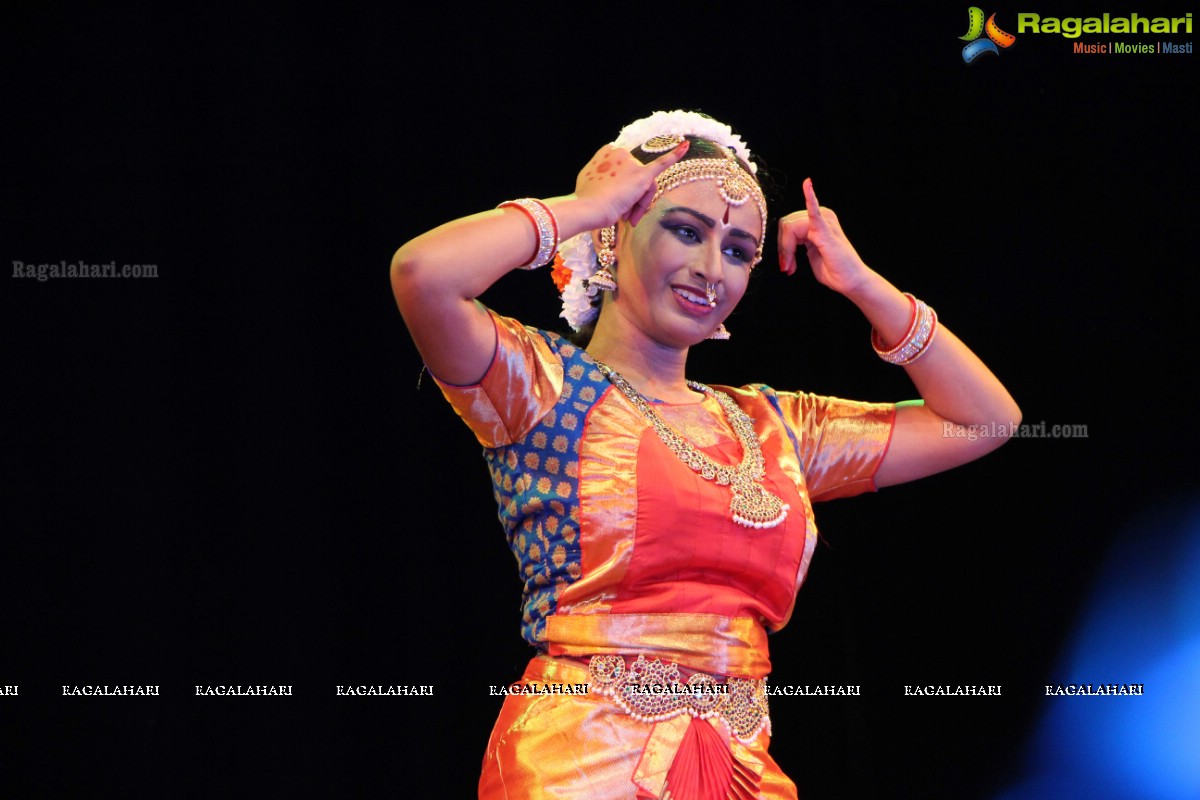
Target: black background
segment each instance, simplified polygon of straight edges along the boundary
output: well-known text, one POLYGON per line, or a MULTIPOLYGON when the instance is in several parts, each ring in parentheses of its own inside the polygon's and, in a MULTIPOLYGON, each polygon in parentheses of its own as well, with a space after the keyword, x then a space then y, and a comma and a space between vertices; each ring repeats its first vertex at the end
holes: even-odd
MULTIPOLYGON (((19 684, 20 696, 0 698, 7 739, 0 771, 5 796, 278 797, 472 796, 487 735, 501 701, 487 689, 517 678, 530 652, 518 635, 519 587, 475 441, 426 378, 389 293, 387 265, 399 244, 438 223, 516 197, 566 194, 578 169, 625 124, 656 109, 698 108, 734 125, 781 183, 773 215, 801 208, 800 182, 808 175, 869 265, 931 304, 1009 387, 1029 422, 1088 425, 1087 439, 1022 439, 950 475, 816 508, 823 538, 790 626, 772 639, 775 684, 862 684, 861 698, 778 698, 772 752, 807 798, 987 798, 1016 779, 1046 683, 1067 681, 1054 667, 1109 549, 1144 510, 1197 489, 1191 402, 1195 369, 1196 55, 1076 55, 1062 36, 1022 34, 1011 49, 965 66, 960 56, 967 7, 952 3, 615 8, 316 5, 263 11, 205 4, 154 11, 15 2, 5 10, 3 313, 2 684, 19 684), (7 277, 11 261, 156 263, 157 279, 34 281, 7 277), (1001 699, 904 698, 904 684, 1003 684, 1001 699), (62 684, 161 684, 160 698, 66 698, 62 684), (194 684, 293 684, 292 698, 199 698, 194 684), (434 684, 433 697, 337 698, 336 684, 434 684)), ((803 272, 781 277, 771 250, 730 325, 733 341, 697 347, 690 364, 695 379, 734 385, 750 381, 877 401, 914 396, 903 372, 877 362, 858 311, 803 272)), ((557 328, 557 300, 545 271, 508 276, 483 299, 530 324, 557 328)), ((1175 7, 985 8, 1014 33, 1016 12, 1183 14, 1175 7)))

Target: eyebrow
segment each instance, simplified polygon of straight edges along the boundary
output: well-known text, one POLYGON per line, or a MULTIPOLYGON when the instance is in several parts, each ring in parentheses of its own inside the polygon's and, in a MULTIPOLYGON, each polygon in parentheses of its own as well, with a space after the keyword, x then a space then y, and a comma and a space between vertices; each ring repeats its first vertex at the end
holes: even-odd
MULTIPOLYGON (((715 229, 715 221, 708 216, 692 208, 681 206, 673 206, 665 210, 664 214, 676 212, 680 212, 688 214, 694 217, 710 229, 715 229)), ((734 228, 729 232, 733 237, 745 238, 751 241, 757 246, 758 242, 757 237, 742 229, 738 228, 734 228)))

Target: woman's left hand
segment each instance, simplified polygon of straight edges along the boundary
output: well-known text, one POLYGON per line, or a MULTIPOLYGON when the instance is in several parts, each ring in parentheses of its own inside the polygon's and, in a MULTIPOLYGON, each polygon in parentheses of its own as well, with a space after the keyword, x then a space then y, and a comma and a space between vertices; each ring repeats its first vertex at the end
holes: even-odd
POLYGON ((792 213, 782 218, 778 226, 778 250, 781 270, 790 276, 796 272, 796 251, 800 244, 804 246, 814 275, 820 283, 844 295, 849 295, 866 281, 871 272, 846 237, 834 212, 819 205, 810 179, 806 179, 803 184, 807 210, 792 213))

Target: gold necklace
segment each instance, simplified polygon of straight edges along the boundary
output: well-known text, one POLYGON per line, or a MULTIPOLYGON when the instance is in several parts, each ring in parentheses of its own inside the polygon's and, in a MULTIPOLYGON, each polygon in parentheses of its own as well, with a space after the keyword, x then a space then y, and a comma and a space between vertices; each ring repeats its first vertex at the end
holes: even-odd
POLYGON ((682 462, 703 478, 730 487, 732 494, 730 509, 733 520, 740 525, 755 528, 772 528, 783 522, 790 507, 760 483, 765 476, 764 459, 758 439, 749 416, 726 394, 694 381, 686 381, 688 387, 712 397, 720 404, 742 447, 743 457, 737 468, 719 464, 695 447, 663 421, 641 394, 619 373, 597 360, 597 367, 630 402, 647 418, 662 441, 682 462))

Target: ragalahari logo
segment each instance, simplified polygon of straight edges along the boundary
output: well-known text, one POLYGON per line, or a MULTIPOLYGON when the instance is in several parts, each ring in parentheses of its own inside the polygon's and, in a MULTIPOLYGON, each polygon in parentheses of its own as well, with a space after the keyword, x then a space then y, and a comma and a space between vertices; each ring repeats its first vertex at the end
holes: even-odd
POLYGON ((999 48, 1009 48, 1015 41, 1017 37, 1000 29, 995 22, 994 13, 984 21, 984 11, 978 7, 969 7, 968 12, 968 32, 959 39, 969 42, 962 50, 963 61, 968 64, 984 53, 999 54, 999 48), (980 38, 985 32, 987 38, 980 38))

